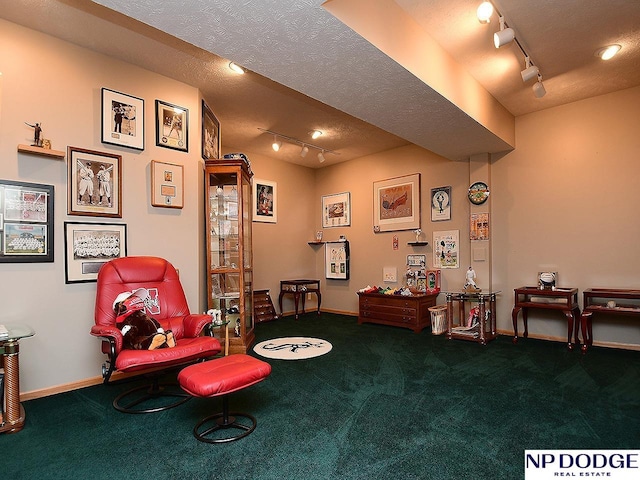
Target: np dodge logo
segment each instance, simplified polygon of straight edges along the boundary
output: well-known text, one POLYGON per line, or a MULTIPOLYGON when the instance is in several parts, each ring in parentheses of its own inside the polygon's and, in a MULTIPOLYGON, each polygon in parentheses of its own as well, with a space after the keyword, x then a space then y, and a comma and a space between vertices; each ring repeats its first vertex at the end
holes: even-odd
POLYGON ((640 450, 526 450, 525 455, 525 480, 534 480, 567 477, 593 477, 620 480, 635 479, 640 478, 640 450))

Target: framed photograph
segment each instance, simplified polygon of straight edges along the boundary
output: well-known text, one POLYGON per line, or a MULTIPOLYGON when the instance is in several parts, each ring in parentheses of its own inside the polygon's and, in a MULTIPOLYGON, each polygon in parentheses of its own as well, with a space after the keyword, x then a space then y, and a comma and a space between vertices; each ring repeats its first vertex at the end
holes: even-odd
POLYGON ((431 189, 431 221, 445 221, 451 219, 451 186, 444 186, 431 189))
POLYGON ((434 267, 440 269, 450 269, 459 268, 459 250, 460 246, 459 241, 459 230, 453 230, 449 231, 433 231, 433 245, 434 267))
POLYGON ((156 145, 181 151, 188 152, 188 109, 158 100, 155 101, 156 124, 156 145))
POLYGON ((374 182, 374 233, 388 231, 413 230, 420 228, 420 173, 374 182))
POLYGON ((115 91, 106 88, 102 88, 102 117, 101 121, 102 139, 102 143, 111 144, 140 150, 144 150, 144 100, 136 97, 115 91))
POLYGON ((100 152, 69 146, 67 154, 68 162, 68 192, 67 213, 71 215, 122 218, 122 159, 121 155, 100 152))
POLYGON ((253 178, 253 200, 254 204, 253 219, 254 222, 258 222, 277 223, 277 183, 275 182, 253 178))
POLYGON ((151 200, 152 206, 159 207, 182 209, 184 205, 184 190, 183 165, 172 164, 151 160, 151 200))
POLYGON ((54 187, 50 185, 35 184, 5 180, 0 180, 0 263, 20 263, 53 262, 54 232, 54 187))
POLYGON ((202 156, 204 160, 213 159, 221 158, 221 144, 220 123, 204 100, 202 102, 202 156))
POLYGON ((426 267, 426 255, 416 254, 409 254, 411 255, 407 255, 407 265, 409 266, 426 267))
POLYGON ((350 208, 350 193, 348 192, 337 194, 322 196, 322 228, 345 226, 349 226, 351 221, 350 208))
POLYGON ((73 222, 64 222, 65 236, 65 283, 83 283, 96 281, 98 272, 102 265, 113 259, 126 256, 127 232, 126 224, 87 223, 73 222))
POLYGON ((349 280, 349 265, 350 261, 349 242, 345 240, 346 241, 328 242, 325 243, 325 277, 328 279, 345 280, 349 280))

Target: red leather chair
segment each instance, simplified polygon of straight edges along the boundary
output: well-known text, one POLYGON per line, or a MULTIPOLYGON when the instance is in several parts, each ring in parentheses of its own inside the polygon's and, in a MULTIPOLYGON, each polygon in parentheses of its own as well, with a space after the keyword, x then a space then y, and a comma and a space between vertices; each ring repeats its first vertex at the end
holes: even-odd
POLYGON ((160 374, 166 369, 214 356, 221 351, 220 341, 210 335, 211 316, 203 314, 191 314, 177 273, 172 264, 162 258, 141 256, 119 258, 106 263, 98 273, 95 312, 95 324, 91 329, 91 334, 102 339, 102 351, 108 358, 102 369, 103 383, 107 385, 114 371, 126 373, 154 370, 152 384, 130 390, 118 396, 112 403, 117 410, 129 413, 149 413, 168 409, 187 401, 190 397, 178 388, 173 393, 169 385, 159 383, 160 374), (153 350, 140 350, 122 349, 123 335, 116 325, 116 316, 113 310, 114 299, 121 293, 132 291, 141 287, 146 288, 150 295, 145 304, 146 313, 157 320, 165 331, 172 330, 176 343, 176 347, 153 350), (170 404, 159 406, 154 399, 162 396, 179 397, 170 404), (136 408, 150 404, 154 404, 147 408, 136 408))

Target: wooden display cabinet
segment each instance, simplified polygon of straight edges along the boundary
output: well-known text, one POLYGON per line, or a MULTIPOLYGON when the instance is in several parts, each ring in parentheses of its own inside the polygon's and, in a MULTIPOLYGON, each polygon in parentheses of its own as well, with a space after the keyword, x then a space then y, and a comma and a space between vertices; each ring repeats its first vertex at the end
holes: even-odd
POLYGON ((229 321, 229 354, 246 353, 254 341, 254 325, 252 292, 253 276, 252 253, 251 173, 248 165, 243 159, 219 159, 205 161, 207 277, 208 309, 221 309, 223 321, 229 321))

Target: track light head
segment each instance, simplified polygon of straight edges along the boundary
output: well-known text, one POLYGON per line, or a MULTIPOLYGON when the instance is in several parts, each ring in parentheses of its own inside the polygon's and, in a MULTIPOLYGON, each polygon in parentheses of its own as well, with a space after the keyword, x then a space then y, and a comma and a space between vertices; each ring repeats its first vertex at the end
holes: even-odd
POLYGON ((308 154, 309 150, 309 148, 305 145, 304 144, 301 150, 300 155, 303 158, 308 154))
POLYGON ((488 1, 483 1, 479 6, 477 10, 477 15, 478 21, 482 24, 486 24, 490 23, 490 20, 494 10, 492 3, 488 1))
POLYGON ((324 163, 326 159, 325 159, 324 155, 324 151, 320 151, 317 156, 320 163, 324 163))
POLYGON ((515 38, 515 32, 512 28, 506 27, 504 16, 500 16, 499 20, 500 26, 500 30, 494 34, 494 42, 495 48, 499 48, 512 42, 515 38))
POLYGON ((274 140, 272 144, 272 147, 275 152, 278 152, 282 146, 282 142, 279 140, 278 140, 276 136, 274 136, 274 140))
POLYGON ((537 98, 541 98, 546 94, 546 90, 542 82, 542 76, 538 74, 538 80, 532 87, 534 95, 537 98))
POLYGON ((531 65, 530 59, 527 55, 525 58, 525 69, 521 71, 521 74, 523 82, 526 82, 532 79, 537 77, 539 74, 539 69, 536 65, 531 65))

